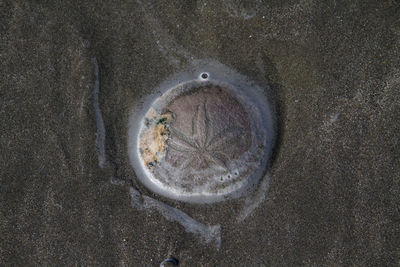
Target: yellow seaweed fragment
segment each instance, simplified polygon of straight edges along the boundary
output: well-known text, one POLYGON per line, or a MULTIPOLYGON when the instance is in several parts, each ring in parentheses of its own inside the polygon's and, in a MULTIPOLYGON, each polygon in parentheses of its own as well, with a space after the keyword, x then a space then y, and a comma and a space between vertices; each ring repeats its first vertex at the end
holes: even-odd
POLYGON ((172 114, 169 112, 162 114, 158 117, 155 112, 150 112, 149 116, 146 116, 150 123, 147 128, 144 132, 140 139, 141 155, 143 161, 146 166, 150 168, 155 166, 155 164, 161 160, 165 153, 164 153, 167 146, 167 141, 169 134, 168 128, 168 124, 172 121, 172 114))

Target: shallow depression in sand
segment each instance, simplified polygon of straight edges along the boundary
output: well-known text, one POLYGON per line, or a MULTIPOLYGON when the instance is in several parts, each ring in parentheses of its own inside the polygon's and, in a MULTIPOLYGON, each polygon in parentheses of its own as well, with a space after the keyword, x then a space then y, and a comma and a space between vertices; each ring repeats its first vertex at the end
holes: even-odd
POLYGON ((263 89, 253 84, 245 77, 220 64, 215 63, 200 67, 190 72, 181 73, 169 79, 154 90, 156 94, 150 96, 145 100, 143 105, 135 107, 130 118, 128 143, 130 161, 139 180, 149 189, 163 196, 189 202, 208 203, 241 196, 253 188, 265 172, 274 137, 273 120, 268 101, 263 93, 263 89))

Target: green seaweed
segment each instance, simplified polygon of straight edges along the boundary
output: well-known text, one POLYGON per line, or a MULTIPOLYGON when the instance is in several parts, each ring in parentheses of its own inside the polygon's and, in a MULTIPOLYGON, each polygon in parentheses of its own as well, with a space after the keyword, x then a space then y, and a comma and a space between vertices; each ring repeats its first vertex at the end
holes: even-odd
POLYGON ((167 121, 167 119, 168 118, 164 117, 160 119, 159 119, 157 123, 156 124, 156 125, 160 124, 164 124, 165 125, 167 121))

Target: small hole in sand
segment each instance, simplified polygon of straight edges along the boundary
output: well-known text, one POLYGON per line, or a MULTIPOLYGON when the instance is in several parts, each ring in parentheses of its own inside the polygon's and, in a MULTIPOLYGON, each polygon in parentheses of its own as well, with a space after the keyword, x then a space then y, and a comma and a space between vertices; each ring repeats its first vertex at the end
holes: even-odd
POLYGON ((208 73, 202 73, 201 76, 202 79, 207 79, 209 77, 208 73))

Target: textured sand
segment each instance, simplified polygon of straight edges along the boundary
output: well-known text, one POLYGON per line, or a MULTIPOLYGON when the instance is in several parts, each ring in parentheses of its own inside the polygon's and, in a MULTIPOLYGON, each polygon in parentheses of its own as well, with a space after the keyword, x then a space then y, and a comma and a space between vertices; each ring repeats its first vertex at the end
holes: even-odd
POLYGON ((399 243, 400 167, 400 3, 396 1, 316 1, 310 0, 288 1, 85 1, 16 1, 1 2, 0 15, 0 265, 109 265, 156 266, 170 253, 184 266, 335 265, 398 265, 400 261, 399 243), (186 68, 192 60, 207 58, 216 60, 261 83, 271 85, 271 97, 277 109, 277 143, 269 176, 269 184, 261 184, 259 192, 247 200, 210 205, 186 204, 154 196, 137 182, 129 162, 126 143, 129 115, 133 105, 169 76, 186 68), (96 77, 99 81, 98 93, 95 85, 96 77), (95 62, 100 67, 96 76, 95 62))

